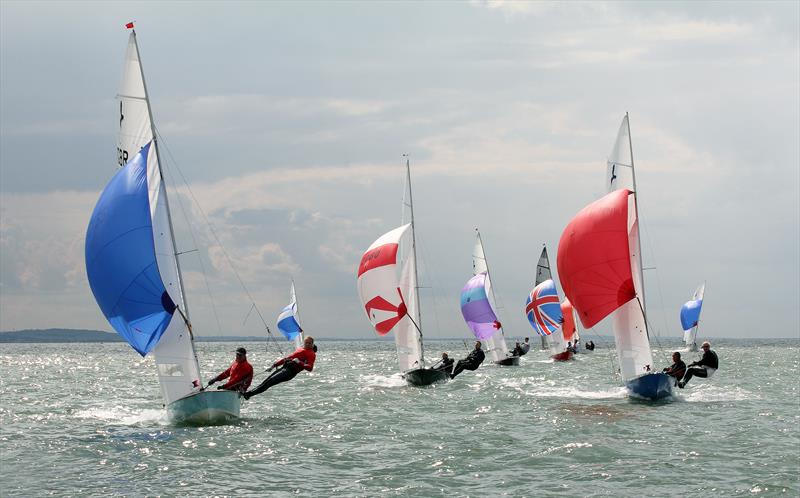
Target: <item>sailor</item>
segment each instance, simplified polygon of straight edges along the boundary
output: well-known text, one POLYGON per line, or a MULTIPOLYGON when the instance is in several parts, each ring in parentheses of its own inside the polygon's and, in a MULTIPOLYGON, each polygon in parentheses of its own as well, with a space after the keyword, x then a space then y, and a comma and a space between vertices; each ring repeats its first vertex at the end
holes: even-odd
POLYGON ((591 351, 595 349, 595 346, 592 340, 585 342, 585 349, 589 351, 591 351))
POLYGON ((316 357, 314 340, 311 336, 307 336, 304 340, 303 346, 299 348, 292 354, 273 363, 270 369, 275 369, 259 386, 252 390, 246 392, 242 395, 246 399, 261 393, 277 384, 291 380, 302 370, 312 371, 316 357))
POLYGON ((485 354, 481 348, 481 341, 476 341, 474 350, 470 352, 466 358, 458 361, 455 366, 454 370, 450 377, 453 379, 465 369, 473 371, 476 370, 485 359, 485 354))
POLYGON ((209 381, 208 385, 209 387, 216 382, 228 378, 230 380, 225 384, 220 386, 216 389, 233 390, 243 392, 250 386, 253 376, 253 369, 251 365, 247 360, 246 355, 246 349, 241 347, 236 350, 236 356, 234 361, 229 368, 209 381))
POLYGON ((439 370, 443 370, 448 376, 452 373, 454 361, 451 357, 450 359, 446 352, 442 352, 441 359, 436 362, 431 368, 439 370))
POLYGON ((711 377, 718 368, 718 358, 716 353, 710 349, 710 344, 708 341, 704 341, 701 347, 703 351, 703 357, 698 361, 690 364, 683 379, 678 384, 678 388, 684 388, 685 386, 693 376, 707 378, 711 377))
POLYGON ((521 352, 518 356, 522 356, 528 353, 530 349, 529 337, 526 337, 521 345, 521 352))
POLYGON ((681 354, 678 352, 674 352, 672 355, 673 364, 669 367, 663 369, 663 372, 672 377, 675 378, 675 381, 679 381, 683 377, 686 372, 686 365, 681 359, 681 354))
POLYGON ((576 349, 572 346, 572 342, 570 341, 569 340, 566 350, 567 351, 574 353, 576 352, 576 349))
POLYGON ((511 353, 511 356, 516 356, 518 357, 524 355, 525 353, 522 348, 521 344, 517 341, 511 353))

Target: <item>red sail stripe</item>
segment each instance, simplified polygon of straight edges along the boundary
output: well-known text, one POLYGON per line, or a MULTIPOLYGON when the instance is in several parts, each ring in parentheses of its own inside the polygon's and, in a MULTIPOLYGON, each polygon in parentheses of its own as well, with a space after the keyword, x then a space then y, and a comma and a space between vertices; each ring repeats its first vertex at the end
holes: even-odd
POLYGON ((358 271, 358 278, 364 273, 375 268, 392 264, 396 264, 396 260, 398 248, 398 243, 389 243, 371 249, 364 253, 361 260, 358 271))

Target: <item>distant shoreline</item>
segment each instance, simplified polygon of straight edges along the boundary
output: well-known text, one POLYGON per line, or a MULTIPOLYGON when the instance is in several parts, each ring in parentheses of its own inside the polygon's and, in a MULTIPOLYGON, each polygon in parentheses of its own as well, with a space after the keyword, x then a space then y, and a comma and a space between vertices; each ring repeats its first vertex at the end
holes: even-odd
MULTIPOLYGON (((123 339, 115 333, 96 330, 70 329, 24 329, 26 330, 0 332, 0 344, 29 343, 124 343, 123 339)), ((196 336, 195 341, 200 342, 266 342, 273 340, 266 336, 196 336)), ((361 341, 380 342, 394 342, 393 336, 353 337, 343 338, 314 336, 318 341, 335 342, 361 341)), ((458 341, 473 341, 472 337, 426 337, 426 342, 458 341)), ((613 336, 591 334, 583 339, 603 340, 613 344, 613 336)), ((800 342, 800 337, 760 337, 759 340, 792 340, 800 342)), ((755 338, 729 338, 715 337, 710 340, 741 341, 749 341, 755 338)), ((680 341, 680 337, 668 338, 661 336, 658 340, 671 343, 680 341)), ((507 342, 513 342, 519 337, 526 337, 514 335, 507 337, 507 342)), ((538 340, 534 334, 530 334, 532 342, 538 340)), ((273 339, 282 340, 279 335, 273 339)), ((650 346, 658 347, 657 342, 650 346)))

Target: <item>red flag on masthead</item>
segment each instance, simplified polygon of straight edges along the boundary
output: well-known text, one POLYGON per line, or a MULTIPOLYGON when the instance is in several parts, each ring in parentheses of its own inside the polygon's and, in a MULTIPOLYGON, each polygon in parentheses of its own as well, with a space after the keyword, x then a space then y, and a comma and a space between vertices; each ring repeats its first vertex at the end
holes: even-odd
POLYGON ((134 27, 134 22, 129 22, 126 24, 126 28, 129 29, 133 29, 134 27))

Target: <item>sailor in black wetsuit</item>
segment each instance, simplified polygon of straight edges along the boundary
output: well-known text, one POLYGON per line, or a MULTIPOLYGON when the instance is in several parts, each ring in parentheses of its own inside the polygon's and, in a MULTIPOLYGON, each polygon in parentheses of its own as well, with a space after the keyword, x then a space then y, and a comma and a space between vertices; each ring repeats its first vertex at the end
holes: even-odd
POLYGON ((453 379, 465 369, 473 371, 476 370, 485 359, 485 353, 481 350, 481 341, 476 341, 475 348, 465 359, 459 360, 456 364, 453 372, 450 377, 453 379))
POLYGON ((511 356, 523 356, 525 353, 522 348, 521 344, 517 341, 511 353, 511 356))
POLYGON ((701 347, 703 350, 703 356, 698 362, 694 362, 690 364, 685 376, 678 384, 678 388, 684 388, 691 378, 694 376, 705 378, 711 377, 718 368, 718 358, 716 353, 710 349, 710 342, 704 341, 701 347))
POLYGON ((446 352, 443 352, 440 360, 435 363, 431 368, 433 369, 442 370, 449 376, 451 375, 453 368, 454 360, 450 358, 446 352))
POLYGON ((663 369, 663 372, 670 376, 674 378, 676 383, 682 378, 686 372, 686 364, 681 360, 681 356, 679 352, 674 352, 672 355, 673 364, 669 367, 663 369))

